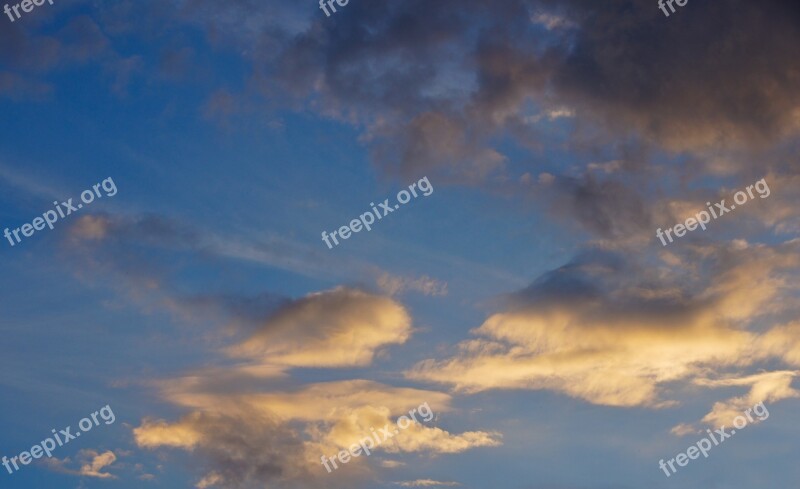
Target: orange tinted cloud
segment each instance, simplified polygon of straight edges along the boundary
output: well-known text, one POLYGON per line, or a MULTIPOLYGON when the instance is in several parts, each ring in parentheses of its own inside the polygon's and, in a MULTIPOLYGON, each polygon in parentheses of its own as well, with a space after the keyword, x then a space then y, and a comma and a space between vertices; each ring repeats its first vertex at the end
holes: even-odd
MULTIPOLYGON (((450 411, 450 396, 437 392, 406 388, 397 388, 370 381, 355 380, 314 384, 294 391, 238 394, 219 393, 187 388, 181 383, 165 388, 165 396, 174 403, 192 408, 191 413, 172 423, 162 420, 145 419, 134 431, 135 442, 141 447, 153 449, 163 447, 178 448, 204 454, 208 461, 210 470, 198 484, 212 480, 230 483, 247 479, 263 472, 267 478, 280 474, 284 479, 311 480, 324 475, 319 458, 348 448, 377 429, 394 424, 397 417, 426 402, 435 414, 450 411)), ((472 448, 500 445, 499 433, 476 431, 454 434, 426 422, 409 426, 389 441, 374 448, 391 453, 405 452, 458 453, 472 448)), ((355 470, 369 471, 365 461, 360 459, 347 467, 358 466, 355 470)))
POLYGON ((339 287, 328 291, 311 294, 284 307, 265 320, 259 329, 251 337, 227 350, 234 356, 260 360, 265 363, 295 367, 336 367, 369 365, 377 350, 388 345, 405 343, 411 333, 411 318, 402 306, 389 298, 345 287, 339 287))
MULTIPOLYGON (((477 338, 459 343, 459 353, 448 359, 422 361, 407 373, 410 378, 452 385, 455 390, 474 392, 490 389, 551 389, 598 405, 662 407, 670 403, 660 398, 660 387, 667 382, 684 381, 706 375, 707 369, 742 368, 767 358, 763 350, 771 351, 774 357, 797 360, 798 342, 789 340, 796 326, 773 330, 764 335, 747 327, 769 314, 779 313, 790 282, 785 273, 797 267, 798 260, 793 248, 748 247, 734 246, 711 250, 720 256, 709 284, 671 284, 668 276, 660 276, 659 287, 653 287, 649 270, 639 268, 612 254, 601 254, 579 260, 546 275, 529 288, 517 294, 507 311, 494 314, 472 332, 477 338)), ((682 261, 670 258, 671 265, 679 267, 682 261)), ((694 263, 686 271, 693 274, 694 263)))

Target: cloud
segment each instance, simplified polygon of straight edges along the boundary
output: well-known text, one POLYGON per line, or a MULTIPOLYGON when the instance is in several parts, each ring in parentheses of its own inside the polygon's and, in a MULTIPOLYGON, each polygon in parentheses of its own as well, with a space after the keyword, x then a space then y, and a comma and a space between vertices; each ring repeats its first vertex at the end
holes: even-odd
MULTIPOLYGON (((0 95, 6 95, 14 99, 26 97, 39 99, 54 92, 56 85, 47 80, 48 75, 92 63, 99 64, 110 81, 111 89, 118 94, 124 94, 132 74, 142 69, 142 58, 136 54, 125 58, 114 49, 113 42, 103 31, 97 20, 88 15, 71 15, 66 21, 57 23, 60 27, 56 30, 44 25, 49 24, 50 20, 38 25, 30 19, 25 19, 29 29, 12 24, 0 34, 0 60, 12 71, 0 74, 0 95)), ((38 16, 40 20, 47 17, 38 16)))
POLYGON ((558 29, 573 28, 577 25, 564 17, 552 13, 538 12, 531 18, 532 22, 545 26, 549 30, 558 29))
MULTIPOLYGON (((165 400, 188 411, 176 422, 147 417, 133 432, 138 446, 149 449, 169 448, 190 451, 202 460, 205 471, 196 487, 246 487, 256 481, 282 481, 291 486, 306 487, 316 484, 325 471, 318 471, 320 457, 346 449, 376 429, 392 424, 397 417, 426 402, 438 413, 450 411, 450 396, 432 391, 392 387, 368 380, 353 380, 312 384, 294 390, 277 390, 287 378, 286 369, 292 367, 339 367, 368 366, 383 347, 405 342, 411 333, 411 319, 403 306, 389 298, 346 287, 339 287, 290 301, 284 301, 264 317, 260 302, 221 301, 215 296, 211 301, 214 308, 224 305, 249 322, 248 337, 225 349, 227 353, 250 363, 209 367, 177 378, 155 382, 165 400)), ((498 446, 501 436, 495 432, 471 431, 458 434, 433 426, 414 424, 377 450, 392 452, 458 453, 472 448, 498 446)), ((368 477, 372 471, 370 464, 359 462, 348 465, 347 475, 339 482, 344 486, 355 478, 368 477)), ((183 307, 191 307, 190 301, 203 308, 207 300, 184 301, 183 307)))
POLYGON ((660 16, 647 1, 624 2, 620 0, 602 7, 578 0, 566 2, 580 25, 573 48, 560 65, 555 77, 561 95, 593 112, 610 124, 633 129, 675 151, 723 145, 739 146, 764 144, 798 132, 796 79, 786 74, 794 68, 796 62, 780 45, 797 40, 798 33, 789 27, 800 14, 795 7, 776 1, 769 1, 759 8, 742 1, 730 2, 720 9, 704 4, 694 9, 691 16, 683 16, 679 22, 653 22, 652 17, 660 16), (759 42, 762 25, 770 25, 777 35, 764 44, 759 42), (768 61, 764 63, 731 63, 733 58, 744 54, 768 61), (739 19, 749 19, 746 29, 734 28, 739 19), (713 30, 694 30, 694 26, 707 25, 715 24, 713 30), (615 8, 624 4, 631 7, 623 13, 615 8), (670 39, 668 45, 650 41, 670 39))
MULTIPOLYGON (((792 28, 800 13, 794 6, 774 0, 759 5, 737 0, 721 8, 703 4, 676 22, 664 22, 659 11, 646 0, 615 0, 603 5, 582 0, 528 2, 515 0, 488 8, 483 2, 446 0, 432 5, 417 0, 398 4, 350 5, 347 16, 332 24, 307 19, 283 29, 272 20, 259 16, 249 23, 255 28, 228 35, 230 43, 253 46, 249 53, 256 69, 252 79, 266 93, 285 90, 317 111, 368 128, 376 164, 393 172, 440 170, 470 180, 484 179, 500 169, 506 157, 491 143, 492 136, 506 131, 516 136, 522 146, 530 132, 520 132, 518 126, 532 102, 548 111, 563 106, 573 108, 591 132, 614 132, 614 137, 634 134, 670 150, 703 150, 709 148, 758 146, 798 134, 800 98, 796 76, 797 60, 785 46, 795 45, 799 34, 792 28), (761 32, 766 24, 774 34, 764 42, 761 32), (252 45, 259 34, 269 41, 262 47, 252 45), (532 23, 546 28, 530 29, 532 23), (456 8, 460 16, 449 15, 456 8)), ((221 27, 252 9, 244 6, 226 14, 209 4, 202 12, 220 14, 209 32, 235 32, 221 27)), ((275 8, 285 14, 294 9, 275 8)))
POLYGON ((80 476, 107 479, 117 479, 113 474, 103 471, 106 467, 111 468, 117 457, 114 452, 109 450, 102 453, 89 449, 85 449, 78 452, 78 459, 80 462, 80 469, 74 469, 68 468, 71 462, 70 458, 60 459, 54 457, 41 460, 41 462, 51 470, 62 473, 80 476))
MULTIPOLYGON (((406 373, 412 379, 448 384, 458 391, 475 392, 491 389, 543 389, 557 391, 598 405, 663 407, 671 403, 660 396, 661 388, 668 383, 699 378, 709 371, 742 368, 766 359, 764 351, 754 346, 764 341, 776 348, 784 331, 779 329, 762 336, 745 328, 766 315, 781 313, 779 305, 787 296, 786 281, 797 272, 798 256, 794 246, 772 249, 764 246, 754 249, 719 248, 717 257, 706 264, 708 275, 700 284, 683 274, 672 277, 638 264, 627 257, 608 252, 588 252, 571 263, 544 275, 526 289, 512 296, 505 311, 493 314, 472 332, 478 338, 460 342, 457 354, 448 359, 422 361, 406 373)), ((777 353, 792 356, 791 346, 777 353)))
MULTIPOLYGON (((175 423, 154 419, 145 419, 134 431, 135 441, 140 447, 153 449, 165 447, 191 451, 206 461, 207 472, 199 484, 219 483, 238 488, 254 481, 278 480, 304 487, 326 474, 320 463, 320 457, 346 449, 366 436, 371 436, 372 431, 394 423, 394 419, 426 401, 435 413, 449 412, 450 396, 441 393, 407 388, 397 388, 370 381, 355 380, 313 384, 294 391, 272 392, 231 392, 228 384, 226 392, 216 392, 208 386, 179 382, 165 382, 162 386, 165 399, 192 410, 175 423)), ((375 448, 390 453, 407 452, 456 453, 477 447, 499 445, 499 434, 480 431, 453 434, 434 426, 414 424, 384 444, 375 448)), ((355 474, 367 475, 371 469, 360 459, 349 464, 355 474)))
POLYGON ((137 443, 140 447, 151 448, 163 446, 179 448, 194 449, 200 442, 201 436, 193 427, 193 421, 197 416, 191 417, 183 419, 180 423, 170 425, 164 421, 158 420, 145 419, 140 427, 135 429, 134 433, 137 443))
POLYGON ((457 486, 462 485, 456 482, 445 482, 437 481, 429 479, 417 479, 419 480, 397 482, 393 483, 402 487, 449 487, 457 486))
POLYGON ((112 240, 117 241, 136 238, 142 242, 152 245, 171 246, 198 246, 201 236, 197 231, 175 220, 158 215, 126 216, 101 213, 80 216, 69 232, 76 241, 112 240))
POLYGON ((555 180, 555 185, 549 186, 548 194, 553 198, 551 207, 556 215, 562 217, 571 217, 578 221, 584 228, 601 237, 619 239, 629 239, 645 233, 649 236, 652 232, 654 219, 643 195, 623 182, 612 180, 601 180, 589 173, 580 177, 561 177, 555 180))
MULTIPOLYGON (((415 177, 426 173, 449 183, 470 184, 526 195, 530 189, 508 184, 519 179, 512 173, 557 175, 557 185, 535 188, 538 205, 551 206, 556 216, 569 217, 604 240, 625 240, 629 235, 644 236, 665 208, 653 186, 671 181, 665 177, 698 179, 726 168, 727 174, 741 177, 754 171, 774 170, 780 177, 794 177, 798 169, 777 154, 764 155, 771 145, 789 145, 800 136, 800 100, 794 55, 786 50, 798 37, 792 26, 800 14, 795 7, 773 0, 760 5, 734 0, 721 10, 705 4, 677 22, 662 22, 661 13, 645 0, 612 0, 609 6, 578 0, 561 2, 513 0, 488 8, 483 2, 444 0, 432 6, 418 0, 398 4, 350 5, 347 16, 325 24, 316 12, 272 0, 263 5, 269 16, 246 1, 223 7, 209 1, 178 0, 166 8, 152 1, 140 7, 140 25, 119 25, 131 5, 97 6, 92 15, 77 15, 55 34, 32 36, 12 25, 0 55, 13 69, 0 76, 0 93, 45 93, 50 87, 39 74, 86 61, 102 62, 115 91, 122 94, 131 76, 146 66, 145 57, 135 54, 124 57, 115 52, 118 34, 139 34, 145 43, 164 38, 153 33, 166 25, 206 29, 211 46, 237 53, 251 66, 239 83, 220 80, 198 101, 200 117, 226 122, 240 113, 255 114, 254 106, 274 110, 276 99, 292 110, 311 111, 356 126, 375 166, 384 174, 415 177), (540 158, 544 150, 562 155, 565 148, 589 161, 623 161, 622 165, 590 166, 584 175, 552 167, 551 157, 540 158), (567 128, 556 138, 548 132, 561 124, 567 128), (631 145, 642 147, 640 154, 624 155, 631 145), (762 26, 775 33, 761 43, 762 26), (673 162, 663 155, 685 157, 673 162)), ((255 246, 218 240, 211 244, 216 251, 273 264, 286 263, 296 269, 309 265, 280 246, 255 246)), ((780 213, 783 232, 797 230, 798 222, 786 214, 792 207, 783 205, 780 213)), ((167 60, 184 44, 170 39, 167 60)))
POLYGON ((265 363, 297 367, 329 367, 362 366, 370 364, 377 350, 388 345, 405 343, 411 333, 411 319, 403 307, 391 299, 344 287, 339 287, 331 290, 312 294, 283 306, 266 320, 251 337, 228 350, 231 355, 259 360, 265 363))
MULTIPOLYGON (((13 24, 1 36, 0 59, 12 68, 4 85, 15 90, 24 77, 87 61, 107 63, 118 92, 128 74, 140 68, 144 58, 134 54, 124 58, 115 52, 118 36, 139 34, 143 43, 163 43, 166 26, 205 29, 211 47, 237 53, 251 66, 233 86, 245 87, 238 93, 214 83, 197 111, 212 120, 226 119, 238 112, 251 112, 255 101, 274 109, 276 99, 293 110, 312 111, 358 127, 377 167, 389 174, 443 174, 446 181, 468 183, 506 180, 510 168, 523 163, 533 175, 543 171, 527 154, 517 158, 512 146, 539 151, 548 144, 556 148, 564 140, 551 138, 524 122, 539 113, 560 124, 558 115, 572 115, 570 148, 580 151, 615 141, 635 139, 668 151, 687 151, 711 160, 721 156, 713 152, 731 149, 756 150, 800 136, 800 99, 795 55, 785 47, 796 44, 799 35, 793 27, 800 14, 795 6, 776 0, 754 3, 732 0, 722 8, 702 4, 676 22, 666 22, 647 0, 614 0, 604 5, 583 0, 513 0, 490 6, 477 0, 443 0, 433 5, 417 0, 391 4, 349 5, 347 15, 328 23, 315 10, 269 0, 260 10, 245 0, 224 7, 208 0, 178 0, 167 6, 151 1, 137 6, 140 16, 130 16, 131 4, 97 5, 90 15, 75 15, 61 30, 33 35, 13 24), (764 38, 765 25, 773 35, 764 38)), ((182 44, 171 38, 161 59, 187 60, 192 54, 178 51, 182 44)), ((762 162, 750 161, 746 168, 757 168, 762 162)))
POLYGON ((776 326, 765 333, 759 340, 759 346, 765 354, 781 358, 789 365, 796 367, 800 367, 800 323, 796 322, 776 326))
POLYGON ((392 174, 405 177, 419 174, 436 173, 437 179, 451 182, 470 183, 482 182, 491 176, 503 173, 506 157, 494 149, 482 147, 479 139, 470 137, 470 129, 466 122, 460 118, 436 112, 424 112, 400 127, 380 124, 373 126, 365 140, 376 141, 371 151, 372 156, 384 169, 392 174))
POLYGON ((446 282, 442 282, 425 275, 415 279, 405 277, 395 276, 388 273, 382 273, 377 280, 377 284, 380 289, 391 296, 407 291, 416 291, 428 296, 442 296, 447 295, 448 291, 446 282))
MULTIPOLYGON (((683 436, 702 432, 700 424, 714 428, 733 425, 734 419, 739 416, 744 417, 746 411, 761 403, 770 404, 781 400, 800 397, 800 392, 790 386, 799 371, 772 371, 741 377, 730 377, 718 379, 712 379, 698 378, 693 381, 696 385, 709 388, 732 387, 746 386, 751 388, 747 394, 722 401, 715 402, 710 412, 705 415, 698 423, 680 423, 671 429, 671 433, 677 436, 683 436)), ((761 419, 755 418, 749 423, 759 423, 761 419)))
MULTIPOLYGON (((194 255, 197 260, 222 259, 239 260, 283 270, 313 278, 353 282, 370 282, 388 274, 377 266, 352 258, 334 257, 322 247, 313 246, 305 242, 288 240, 282 236, 252 237, 245 231, 238 235, 232 233, 220 234, 199 227, 180 219, 156 214, 127 215, 104 213, 82 215, 70 223, 68 244, 78 259, 85 260, 81 268, 98 267, 113 272, 125 271, 119 279, 143 278, 147 282, 164 273, 153 268, 157 256, 156 251, 166 252, 175 251, 194 255)), ((442 292, 447 285, 424 276, 414 280, 402 278, 401 288, 411 288, 426 293, 442 292)), ((166 260, 161 268, 165 269, 174 268, 174 260, 166 260)), ((0 165, 0 177, 16 178, 13 173, 4 173, 0 165)), ((179 306, 180 298, 176 300, 174 305, 179 306)))
POLYGON ((292 301, 285 297, 274 293, 264 292, 259 294, 252 295, 221 293, 207 293, 188 295, 176 295, 164 299, 168 306, 174 310, 189 317, 200 316, 212 314, 226 317, 233 320, 232 329, 251 329, 262 322, 281 307, 292 301))
POLYGON ((208 471, 198 483, 197 487, 207 487, 218 484, 228 487, 245 487, 249 482, 307 477, 307 467, 303 462, 302 442, 288 427, 280 425, 266 413, 241 409, 234 413, 208 413, 196 412, 188 414, 175 423, 146 419, 134 432, 136 443, 142 448, 157 448, 161 447, 180 448, 193 452, 198 458, 208 463, 208 471))
POLYGON ((742 414, 744 410, 762 402, 771 404, 780 400, 800 397, 800 392, 790 386, 798 372, 794 371, 774 371, 738 378, 712 380, 699 379, 694 382, 699 385, 707 387, 750 386, 750 390, 746 395, 729 399, 725 401, 715 403, 711 411, 701 419, 703 423, 715 427, 732 424, 732 420, 737 416, 742 414))
MULTIPOLYGON (((181 22, 205 27, 213 44, 243 54, 253 67, 241 93, 224 90, 208 94, 207 115, 228 117, 249 112, 254 103, 281 99, 291 110, 310 111, 356 127, 375 167, 385 175, 411 177, 427 174, 447 183, 480 185, 494 191, 532 196, 537 205, 551 208, 555 216, 570 218, 601 239, 636 246, 651 237, 656 218, 668 212, 664 186, 726 172, 737 179, 768 170, 787 178, 798 174, 796 166, 768 150, 776 145, 787 145, 787 157, 800 134, 800 102, 797 59, 784 47, 796 44, 798 34, 793 27, 800 16, 797 7, 775 0, 756 5, 740 0, 733 0, 722 8, 703 4, 676 22, 665 22, 660 11, 644 0, 612 0, 607 4, 577 0, 507 1, 491 7, 477 0, 443 0, 433 5, 415 0, 392 4, 349 5, 347 16, 325 23, 316 13, 270 2, 271 17, 261 14, 245 2, 224 8, 211 2, 178 2, 181 22), (520 175, 556 175, 556 185, 533 187, 512 185, 520 175), (576 161, 589 171, 579 174, 552 160, 576 161), (775 34, 762 42, 765 25, 775 34), (247 29, 231 29, 241 21, 247 29)), ((783 205, 783 230, 797 229, 797 224, 783 205)))
POLYGON ((216 472, 213 472, 202 478, 195 486, 198 489, 206 489, 225 482, 225 478, 216 472))
POLYGON ((81 475, 99 478, 117 478, 111 474, 102 472, 104 468, 112 465, 117 459, 116 455, 111 451, 107 451, 101 454, 93 451, 87 451, 86 454, 92 457, 91 461, 81 466, 80 473, 81 475))

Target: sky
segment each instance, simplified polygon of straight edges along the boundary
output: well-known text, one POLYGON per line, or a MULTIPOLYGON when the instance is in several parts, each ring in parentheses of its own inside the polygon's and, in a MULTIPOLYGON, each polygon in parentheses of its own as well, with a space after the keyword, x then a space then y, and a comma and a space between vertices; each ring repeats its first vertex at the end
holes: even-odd
POLYGON ((659 3, 655 0, 349 0, 345 5, 269 0, 40 0, 42 5, 12 3, 0 17, 0 378, 0 488, 209 488, 722 489, 788 487, 799 479, 800 431, 793 416, 800 405, 800 211, 800 60, 800 5, 788 0, 659 3))

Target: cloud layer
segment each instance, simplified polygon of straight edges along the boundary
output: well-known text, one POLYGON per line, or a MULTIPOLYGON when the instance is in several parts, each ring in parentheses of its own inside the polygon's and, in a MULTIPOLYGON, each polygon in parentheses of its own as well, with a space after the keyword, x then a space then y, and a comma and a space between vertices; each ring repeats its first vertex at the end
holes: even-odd
MULTIPOLYGON (((760 334, 759 319, 781 311, 776 306, 787 301, 787 277, 796 275, 798 263, 796 245, 778 248, 716 250, 731 255, 713 264, 702 283, 686 283, 686 276, 671 278, 663 274, 658 281, 648 281, 649 272, 620 255, 604 252, 591 253, 549 273, 513 297, 508 310, 491 315, 474 333, 478 338, 460 343, 458 354, 447 360, 424 360, 407 373, 410 378, 448 384, 461 391, 474 392, 489 389, 550 389, 597 404, 616 406, 664 406, 670 403, 660 396, 661 388, 671 382, 690 380, 710 372, 740 369, 774 357, 793 365, 796 340, 781 342, 790 326, 779 326, 760 334)), ((773 400, 794 396, 784 374, 757 382, 755 392, 773 400)), ((710 415, 705 421, 713 422, 722 415, 710 415)))

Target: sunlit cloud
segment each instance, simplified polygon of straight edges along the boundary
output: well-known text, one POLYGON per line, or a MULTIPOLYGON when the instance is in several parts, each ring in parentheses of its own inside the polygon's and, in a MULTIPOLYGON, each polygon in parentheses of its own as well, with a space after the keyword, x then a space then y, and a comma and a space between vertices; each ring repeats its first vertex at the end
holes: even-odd
MULTIPOLYGON (((507 311, 493 314, 472 333, 478 338, 460 342, 458 354, 448 359, 422 361, 407 373, 410 378, 452 385, 456 391, 475 392, 491 389, 513 389, 552 390, 601 405, 666 407, 675 401, 661 398, 661 388, 665 383, 691 380, 706 375, 707 369, 743 368, 773 356, 794 358, 796 342, 783 341, 792 333, 785 326, 763 334, 745 328, 761 317, 783 311, 779 304, 787 296, 788 274, 797 267, 798 259, 793 247, 778 249, 742 249, 734 245, 727 250, 717 250, 731 256, 720 262, 712 283, 694 291, 689 284, 675 287, 663 280, 655 287, 636 266, 609 255, 590 256, 548 274, 517 295, 507 311)), ((756 394, 771 392, 774 399, 794 396, 786 377, 778 375, 755 383, 756 394)))
MULTIPOLYGON (((165 387, 164 396, 171 402, 192 409, 189 413, 176 422, 147 418, 134 431, 135 442, 142 448, 176 448, 199 453, 207 460, 210 471, 203 479, 207 485, 212 480, 233 484, 262 477, 269 479, 280 478, 298 481, 315 479, 324 473, 319 458, 348 448, 375 430, 394 423, 397 417, 427 401, 436 414, 449 412, 451 399, 447 394, 408 388, 397 388, 369 381, 346 381, 314 384, 295 391, 241 394, 186 390, 183 384, 165 387)), ((375 449, 389 453, 459 453, 473 448, 499 446, 501 435, 491 432, 477 431, 454 434, 437 427, 422 423, 411 425, 384 445, 375 449)), ((365 474, 370 468, 360 461, 354 471, 365 474)))
POLYGON ((52 471, 79 476, 106 479, 116 479, 116 476, 103 470, 112 467, 117 458, 113 451, 109 450, 102 453, 95 450, 86 449, 79 452, 77 457, 80 463, 80 467, 76 469, 70 468, 71 462, 70 458, 60 459, 54 457, 43 459, 42 463, 52 471))
POLYGON ((357 290, 340 287, 332 290, 313 294, 284 306, 265 321, 251 337, 228 350, 233 356, 259 359, 265 363, 297 367, 328 367, 361 366, 370 364, 377 350, 388 345, 405 343, 411 333, 411 318, 401 305, 388 298, 371 294, 357 290))

